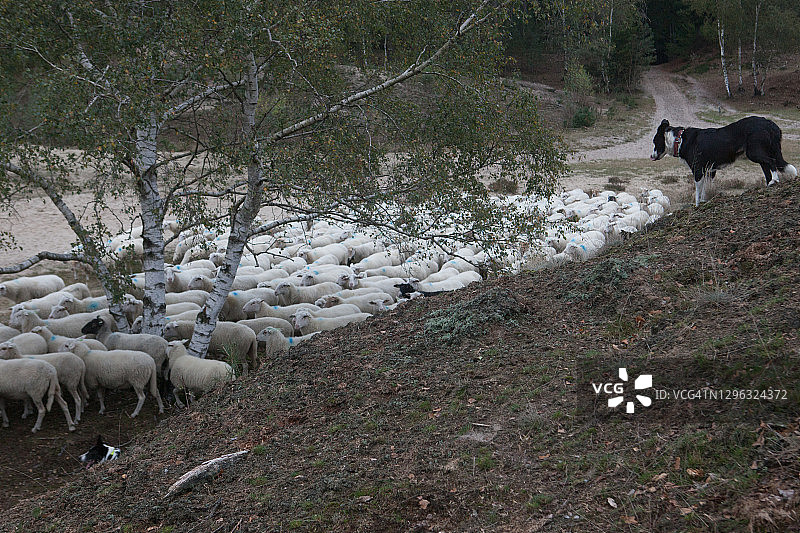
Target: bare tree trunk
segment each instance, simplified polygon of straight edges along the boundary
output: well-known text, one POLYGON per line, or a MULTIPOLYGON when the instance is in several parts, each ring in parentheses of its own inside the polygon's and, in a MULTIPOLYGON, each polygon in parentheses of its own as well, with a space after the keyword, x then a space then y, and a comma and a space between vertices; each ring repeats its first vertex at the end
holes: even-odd
POLYGON ((162 222, 164 217, 164 205, 158 189, 158 178, 155 165, 157 160, 156 144, 158 132, 158 122, 153 118, 148 126, 137 131, 137 147, 139 155, 138 167, 141 171, 136 181, 141 205, 141 214, 143 225, 143 268, 145 276, 145 286, 143 300, 143 333, 161 335, 166 305, 165 295, 164 245, 162 222))
POLYGON ((743 85, 742 60, 742 52, 741 37, 738 37, 738 83, 737 92, 742 91, 743 85))
POLYGON ((757 49, 757 40, 758 22, 760 6, 760 3, 757 3, 755 9, 755 20, 754 24, 753 45, 752 64, 753 80, 754 92, 754 96, 759 96, 758 78, 757 65, 756 61, 757 49))
POLYGON ((719 43, 724 82, 726 90, 727 95, 730 99, 731 93, 728 74, 724 51, 725 49, 724 24, 723 25, 719 19, 717 20, 719 43))
POLYGON ((213 290, 209 295, 203 309, 197 318, 188 351, 193 356, 206 357, 212 334, 220 312, 234 280, 243 251, 262 200, 262 173, 258 142, 255 139, 255 114, 259 96, 258 71, 254 56, 250 52, 245 97, 242 107, 244 119, 243 134, 250 147, 251 160, 248 166, 248 184, 246 196, 234 214, 224 262, 217 274, 213 290))

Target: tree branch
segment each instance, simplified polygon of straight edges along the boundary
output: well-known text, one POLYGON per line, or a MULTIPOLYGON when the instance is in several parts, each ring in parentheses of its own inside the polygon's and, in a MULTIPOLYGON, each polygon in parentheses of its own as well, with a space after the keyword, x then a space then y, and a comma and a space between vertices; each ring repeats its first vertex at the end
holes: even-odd
POLYGON ((88 264, 92 264, 81 254, 67 253, 56 253, 45 251, 43 251, 15 265, 0 267, 0 274, 6 274, 17 273, 26 270, 42 260, 49 260, 66 262, 71 261, 77 261, 88 264))

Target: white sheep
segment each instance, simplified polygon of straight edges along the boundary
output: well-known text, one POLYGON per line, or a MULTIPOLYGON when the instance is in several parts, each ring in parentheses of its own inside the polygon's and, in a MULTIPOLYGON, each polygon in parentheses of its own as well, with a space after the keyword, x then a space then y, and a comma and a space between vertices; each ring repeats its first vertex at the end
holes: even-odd
POLYGON ((4 342, 15 336, 20 334, 21 332, 17 329, 7 326, 3 324, 0 324, 0 342, 4 342))
POLYGON ((43 354, 48 352, 48 346, 46 341, 38 334, 31 332, 22 333, 6 341, 14 344, 21 354, 26 355, 43 354))
POLYGON ((205 302, 208 296, 208 291, 198 290, 189 290, 179 293, 165 293, 165 302, 167 305, 185 302, 191 302, 196 304, 201 307, 205 305, 205 302))
POLYGON ((0 413, 3 423, 3 427, 9 427, 9 422, 5 408, 5 399, 32 401, 38 411, 38 416, 32 431, 36 433, 40 428, 46 411, 50 411, 54 398, 63 411, 68 424, 69 431, 74 431, 75 427, 66 403, 62 397, 56 369, 50 364, 44 361, 24 358, 26 359, 0 360, 0 413), (42 400, 47 395, 46 407, 42 400))
POLYGON ((423 282, 412 280, 410 283, 416 291, 426 293, 432 293, 444 291, 451 291, 459 289, 465 286, 457 277, 451 278, 436 282, 423 282))
POLYGON ((167 354, 167 341, 159 336, 147 334, 130 334, 111 331, 110 323, 99 316, 83 326, 81 333, 86 334, 94 334, 97 340, 104 344, 108 350, 132 350, 147 353, 155 362, 157 371, 160 376, 167 354))
MULTIPOLYGON (((194 393, 206 393, 226 382, 231 381, 236 377, 232 368, 227 362, 193 357, 188 354, 183 340, 175 340, 168 343, 169 378, 176 390, 182 390, 194 393)), ((179 408, 184 406, 176 393, 175 398, 179 408)))
POLYGON ((272 327, 278 329, 286 336, 291 336, 294 332, 294 328, 290 322, 281 318, 273 317, 260 317, 258 318, 248 319, 237 321, 238 324, 247 326, 256 333, 268 327, 272 327))
POLYGON ((87 345, 78 340, 68 343, 67 348, 82 359, 86 367, 85 382, 88 390, 97 390, 97 395, 100 405, 99 413, 103 414, 105 410, 104 397, 105 389, 114 389, 133 388, 138 398, 137 406, 131 415, 131 419, 138 415, 146 398, 145 389, 149 385, 149 392, 156 399, 159 409, 159 413, 163 413, 164 409, 157 385, 157 374, 155 362, 149 354, 133 350, 118 350, 100 351, 90 350, 87 345))
POLYGON ((201 268, 197 268, 190 270, 178 270, 174 268, 165 269, 166 292, 182 292, 194 287, 189 286, 190 282, 197 276, 203 276, 210 278, 217 274, 215 270, 201 268))
POLYGON ((62 336, 53 334, 46 326, 36 326, 29 332, 39 335, 47 344, 47 352, 51 353, 67 351, 65 347, 67 342, 74 340, 82 340, 90 349, 97 350, 107 350, 106 346, 96 339, 89 339, 81 337, 75 338, 62 336))
POLYGON ((283 282, 276 287, 275 294, 278 304, 283 306, 300 303, 311 303, 325 295, 338 292, 342 289, 338 284, 330 282, 321 283, 316 285, 305 287, 299 287, 287 282, 283 282))
POLYGON ((266 344, 265 356, 269 356, 275 354, 288 352, 289 348, 299 345, 320 332, 314 332, 307 335, 297 336, 285 336, 281 330, 273 327, 268 327, 259 331, 256 336, 257 340, 266 344))
POLYGON ((350 251, 345 245, 338 243, 328 245, 316 248, 303 249, 297 252, 297 256, 303 259, 308 263, 312 263, 327 255, 334 255, 337 264, 346 264, 350 256, 350 251))
MULTIPOLYGON (((85 363, 76 355, 69 352, 61 352, 36 355, 26 355, 26 358, 41 360, 50 364, 56 369, 58 380, 62 390, 66 390, 73 398, 75 405, 74 423, 79 423, 84 406, 83 401, 89 396, 85 384, 85 363)), ((23 354, 19 351, 18 346, 11 342, 0 343, 0 359, 8 360, 15 359, 21 359, 23 354)), ((24 418, 28 412, 28 403, 26 399, 24 418)))
MULTIPOLYGON (((366 294, 344 298, 334 295, 329 295, 322 298, 314 303, 321 307, 326 308, 337 308, 345 304, 356 306, 360 312, 374 314, 386 310, 386 306, 391 305, 394 301, 390 296, 382 292, 371 292, 366 294)), ((325 316, 316 313, 315 316, 325 316)))
POLYGON ((294 257, 285 260, 281 262, 277 265, 277 268, 285 271, 289 274, 291 274, 307 266, 307 262, 302 258, 298 257, 294 257))
MULTIPOLYGON (((242 361, 244 375, 248 372, 249 367, 256 368, 258 363, 257 354, 258 344, 255 337, 255 332, 247 326, 232 322, 218 321, 212 334, 209 346, 209 352, 223 357, 231 355, 232 350, 237 351, 238 359, 242 361)), ((182 320, 167 323, 164 328, 163 338, 171 340, 191 339, 195 323, 191 321, 182 320)))
MULTIPOLYGON (((104 296, 79 299, 69 293, 62 296, 57 305, 64 307, 68 312, 68 314, 72 314, 99 311, 99 310, 108 308, 108 299, 104 296)), ((59 317, 51 316, 48 318, 57 318, 59 317)))
POLYGON ((363 259, 357 263, 352 265, 354 272, 359 273, 368 270, 388 266, 393 266, 400 265, 405 259, 404 254, 401 254, 399 250, 395 249, 387 250, 388 251, 377 252, 363 259))
POLYGON ((42 318, 47 318, 53 307, 61 303, 61 300, 67 297, 80 298, 70 291, 77 286, 87 287, 83 283, 70 286, 58 291, 42 297, 18 303, 12 307, 12 311, 27 309, 35 311, 42 318))
POLYGON ((33 311, 25 310, 11 316, 8 324, 24 332, 29 332, 36 326, 47 326, 50 331, 57 335, 76 338, 81 336, 81 328, 89 321, 98 316, 102 317, 112 324, 112 329, 116 327, 110 314, 106 309, 96 313, 82 313, 68 316, 64 318, 49 320, 44 320, 40 318, 33 311))
POLYGON ((5 297, 10 299, 17 303, 42 297, 54 292, 59 291, 65 287, 64 281, 59 277, 55 275, 43 275, 31 277, 20 277, 0 284, 0 297, 5 297))
POLYGON ((303 309, 297 311, 294 316, 293 322, 295 329, 301 332, 301 334, 306 335, 315 332, 332 330, 353 323, 361 322, 372 316, 367 313, 360 313, 337 317, 329 318, 315 318, 309 310, 303 309))
POLYGON ((295 313, 298 309, 304 308, 314 310, 319 310, 320 308, 314 304, 306 303, 295 304, 286 306, 271 306, 259 298, 255 298, 244 305, 242 310, 247 313, 254 313, 257 318, 268 317, 280 318, 287 321, 291 320, 291 315, 295 313))
POLYGON ((224 321, 238 321, 248 318, 248 313, 243 312, 243 307, 246 303, 254 298, 260 298, 271 306, 277 304, 277 300, 274 290, 269 288, 255 288, 241 291, 237 290, 230 291, 226 299, 220 314, 224 321))

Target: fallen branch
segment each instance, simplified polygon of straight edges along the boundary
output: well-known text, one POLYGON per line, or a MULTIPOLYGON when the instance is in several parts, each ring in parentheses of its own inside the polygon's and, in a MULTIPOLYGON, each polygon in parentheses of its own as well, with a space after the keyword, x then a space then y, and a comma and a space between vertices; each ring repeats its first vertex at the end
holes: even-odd
POLYGON ((168 499, 190 490, 193 486, 202 481, 219 473, 223 468, 236 462, 249 452, 244 450, 206 461, 188 472, 179 478, 168 490, 163 499, 168 499))

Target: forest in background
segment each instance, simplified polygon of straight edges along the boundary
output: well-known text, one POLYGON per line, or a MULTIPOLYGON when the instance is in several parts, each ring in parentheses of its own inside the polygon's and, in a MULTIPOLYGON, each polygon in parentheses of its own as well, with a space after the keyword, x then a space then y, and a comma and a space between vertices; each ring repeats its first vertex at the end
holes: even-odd
POLYGON ((784 66, 786 54, 796 53, 800 45, 797 29, 800 24, 800 5, 792 0, 543 0, 528 2, 524 17, 518 17, 510 29, 506 50, 512 60, 508 66, 508 72, 523 75, 535 71, 542 61, 563 63, 563 87, 578 98, 592 92, 634 92, 642 74, 649 65, 690 58, 699 53, 716 52, 719 56, 720 73, 728 95, 741 94, 764 95, 766 80, 770 73, 784 66))

